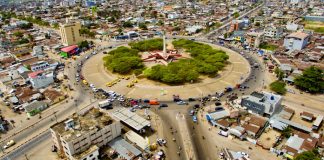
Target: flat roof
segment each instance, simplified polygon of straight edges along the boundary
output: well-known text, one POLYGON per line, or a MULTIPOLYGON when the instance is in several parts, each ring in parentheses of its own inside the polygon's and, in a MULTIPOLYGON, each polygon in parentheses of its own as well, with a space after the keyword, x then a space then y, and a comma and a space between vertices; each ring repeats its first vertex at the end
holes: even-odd
POLYGON ((287 38, 291 37, 295 38, 304 39, 309 36, 308 34, 301 32, 295 32, 293 33, 292 33, 286 37, 289 37, 287 38))
POLYGON ((319 115, 319 117, 318 115, 316 119, 313 124, 313 125, 318 126, 320 125, 323 120, 324 116, 323 118, 323 115, 319 115))
POLYGON ((296 128, 300 129, 309 133, 313 130, 310 128, 295 122, 281 118, 281 117, 276 116, 275 119, 281 122, 296 128))
POLYGON ((215 111, 207 114, 214 120, 217 120, 230 116, 230 113, 224 109, 225 110, 217 111, 215 111))
POLYGON ((120 120, 121 121, 125 123, 131 127, 138 131, 144 128, 145 127, 150 125, 150 121, 147 120, 140 116, 135 113, 132 112, 125 108, 122 108, 118 110, 114 112, 113 111, 113 116, 120 120))
POLYGON ((87 133, 92 130, 97 130, 97 131, 113 123, 115 121, 107 114, 102 112, 101 113, 99 109, 95 108, 92 108, 84 112, 84 114, 80 115, 74 113, 73 115, 66 119, 58 123, 57 123, 50 127, 53 130, 59 134, 66 141, 72 140, 76 138, 80 135, 87 133), (67 121, 71 121, 75 124, 73 124, 73 129, 70 129, 66 130, 66 123, 67 121))
POLYGON ((120 137, 118 137, 116 138, 107 144, 111 147, 111 148, 115 150, 120 156, 127 160, 131 160, 135 158, 141 154, 141 151, 139 150, 135 147, 122 138, 120 137))

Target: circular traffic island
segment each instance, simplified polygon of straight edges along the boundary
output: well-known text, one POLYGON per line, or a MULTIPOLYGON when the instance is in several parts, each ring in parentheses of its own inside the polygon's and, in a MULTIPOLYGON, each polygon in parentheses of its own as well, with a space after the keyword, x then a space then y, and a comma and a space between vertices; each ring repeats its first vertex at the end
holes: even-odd
POLYGON ((162 100, 170 100, 170 97, 175 94, 183 98, 196 97, 222 91, 229 86, 234 86, 242 81, 248 75, 250 67, 248 62, 240 55, 229 49, 210 44, 201 43, 189 40, 182 39, 170 41, 166 41, 162 39, 152 39, 138 42, 132 42, 127 45, 121 46, 113 50, 109 51, 107 55, 101 54, 94 56, 85 63, 82 72, 87 81, 99 87, 116 91, 129 97, 138 98, 156 98, 162 100))

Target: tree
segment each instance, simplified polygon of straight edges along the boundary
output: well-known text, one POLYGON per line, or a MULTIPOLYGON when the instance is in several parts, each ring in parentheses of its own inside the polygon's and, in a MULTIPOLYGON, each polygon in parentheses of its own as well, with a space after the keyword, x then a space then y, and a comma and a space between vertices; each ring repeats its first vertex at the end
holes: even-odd
POLYGON ((165 23, 161 20, 159 20, 157 24, 159 26, 165 25, 163 24, 165 23))
POLYGON ((148 29, 145 23, 140 23, 139 26, 139 28, 143 30, 147 30, 148 29))
MULTIPOLYGON (((127 74, 137 69, 143 69, 144 67, 144 65, 138 54, 138 51, 134 49, 132 49, 125 47, 118 47, 117 49, 113 50, 108 53, 109 55, 103 58, 105 67, 113 72, 119 73, 122 74, 127 74)), ((137 73, 139 72, 137 71, 136 71, 137 73)))
POLYGON ((13 35, 18 38, 22 38, 23 37, 23 33, 19 31, 15 32, 14 31, 13 35))
POLYGON ((33 26, 33 24, 31 23, 24 24, 26 23, 23 24, 19 27, 22 29, 28 30, 26 29, 31 29, 33 26))
POLYGON ((298 88, 302 90, 308 91, 312 93, 319 93, 324 91, 324 77, 323 70, 322 70, 319 68, 312 66, 313 67, 308 68, 303 71, 303 74, 295 79, 294 82, 297 87, 298 88))
POLYGON ((127 21, 123 23, 123 27, 128 28, 133 27, 133 23, 129 21, 127 21))
POLYGON ((259 27, 261 25, 260 22, 256 22, 255 25, 255 26, 259 27))
POLYGON ((58 29, 59 28, 59 24, 58 23, 54 23, 52 26, 54 27, 52 28, 58 29))
POLYGON ((78 45, 79 48, 88 48, 89 46, 89 42, 85 40, 85 41, 80 42, 78 45))
POLYGON ((294 159, 295 160, 319 160, 321 159, 319 154, 317 150, 313 150, 311 151, 305 151, 297 155, 294 159))
POLYGON ((238 18, 240 16, 238 12, 236 12, 233 14, 234 18, 238 18))
POLYGON ((34 37, 30 34, 28 34, 27 37, 30 42, 33 42, 34 41, 34 37))
POLYGON ((276 78, 277 76, 278 80, 282 80, 283 79, 285 75, 283 71, 281 70, 279 69, 281 68, 276 67, 274 71, 276 75, 276 78))
POLYGON ((271 83, 270 85, 270 89, 275 92, 279 94, 284 95, 286 92, 286 87, 285 89, 286 84, 284 82, 280 81, 277 80, 277 81, 271 83))
POLYGON ((285 138, 289 138, 290 137, 292 132, 294 131, 288 126, 289 127, 284 128, 281 132, 283 137, 284 136, 285 138))

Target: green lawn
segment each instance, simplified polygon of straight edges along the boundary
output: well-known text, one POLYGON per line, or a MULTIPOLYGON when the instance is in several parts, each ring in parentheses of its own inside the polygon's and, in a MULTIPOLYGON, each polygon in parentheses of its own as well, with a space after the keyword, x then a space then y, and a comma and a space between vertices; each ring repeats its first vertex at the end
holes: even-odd
POLYGON ((278 49, 278 46, 265 43, 261 43, 259 47, 259 48, 267 50, 274 51, 277 47, 278 49))

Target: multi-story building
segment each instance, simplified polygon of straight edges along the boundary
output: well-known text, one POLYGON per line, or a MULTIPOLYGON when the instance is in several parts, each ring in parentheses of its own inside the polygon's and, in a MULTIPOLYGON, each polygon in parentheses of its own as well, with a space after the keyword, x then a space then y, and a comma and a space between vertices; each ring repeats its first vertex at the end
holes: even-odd
POLYGON ((74 45, 82 41, 83 40, 81 36, 80 35, 81 24, 78 22, 73 23, 61 24, 60 28, 61 40, 63 45, 67 46, 74 45))
POLYGON ((310 35, 302 32, 296 32, 292 33, 286 37, 285 37, 284 41, 284 45, 286 49, 293 50, 301 50, 307 45, 309 40, 310 40, 310 35))
POLYGON ((99 111, 99 109, 92 108, 78 115, 76 114, 72 116, 72 118, 67 119, 61 122, 57 123, 50 127, 50 130, 52 134, 52 138, 55 146, 58 150, 58 153, 65 155, 68 159, 73 160, 99 160, 99 148, 107 144, 121 134, 121 123, 118 121, 114 121, 111 117, 106 114, 99 111))
POLYGON ((271 26, 270 27, 266 27, 264 30, 264 35, 265 37, 276 38, 280 38, 282 36, 283 32, 283 28, 279 27, 271 26))
POLYGON ((250 95, 244 96, 242 97, 241 106, 248 108, 246 109, 254 113, 256 113, 263 116, 267 116, 269 117, 279 112, 281 108, 281 104, 282 98, 280 95, 277 95, 272 93, 264 92, 260 93, 256 92, 254 92, 250 95))
POLYGON ((248 43, 250 47, 260 47, 258 46, 262 43, 263 39, 263 32, 251 32, 247 33, 247 43, 248 43))

